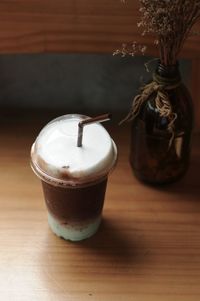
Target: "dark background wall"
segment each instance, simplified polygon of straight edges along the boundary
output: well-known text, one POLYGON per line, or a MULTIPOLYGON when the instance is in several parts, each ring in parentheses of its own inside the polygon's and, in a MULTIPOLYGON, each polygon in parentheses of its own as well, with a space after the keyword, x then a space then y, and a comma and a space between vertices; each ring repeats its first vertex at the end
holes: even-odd
MULTIPOLYGON (((46 54, 44 55, 36 54, 30 55, 0 55, 0 106, 6 108, 27 108, 60 109, 66 112, 71 111, 77 112, 84 111, 102 111, 125 112, 129 109, 132 99, 141 83, 147 80, 152 76, 145 70, 144 63, 152 59, 148 57, 137 57, 133 58, 129 57, 123 58, 111 54, 105 55, 81 54, 46 54)), ((190 72, 190 61, 180 61, 180 65, 184 80, 187 82, 190 72)), ((156 62, 152 62, 149 67, 153 70, 156 62)))

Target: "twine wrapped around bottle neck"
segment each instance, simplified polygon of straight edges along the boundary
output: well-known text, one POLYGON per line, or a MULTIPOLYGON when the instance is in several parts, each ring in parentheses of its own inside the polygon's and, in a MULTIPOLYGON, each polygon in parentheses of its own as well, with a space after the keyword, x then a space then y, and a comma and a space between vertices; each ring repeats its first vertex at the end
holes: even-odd
POLYGON ((177 114, 173 112, 173 111, 169 96, 169 91, 175 89, 180 86, 181 82, 180 76, 169 78, 161 76, 157 73, 153 73, 153 81, 141 88, 140 94, 136 95, 133 101, 131 109, 126 118, 121 121, 120 124, 126 121, 132 121, 137 117, 141 110, 142 105, 147 101, 153 93, 156 93, 155 100, 155 105, 158 112, 160 116, 168 119, 168 124, 167 129, 171 136, 169 143, 169 149, 171 146, 175 135, 174 130, 174 123, 177 118, 177 114))

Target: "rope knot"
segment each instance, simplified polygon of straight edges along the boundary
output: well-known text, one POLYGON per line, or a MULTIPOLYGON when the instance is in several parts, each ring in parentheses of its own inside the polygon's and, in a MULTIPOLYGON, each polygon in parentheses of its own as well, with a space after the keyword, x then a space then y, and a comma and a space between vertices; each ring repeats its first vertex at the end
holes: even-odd
POLYGON ((159 76, 157 73, 153 73, 153 81, 143 87, 142 86, 140 93, 134 97, 131 109, 126 118, 121 121, 120 124, 126 121, 130 121, 135 119, 139 114, 141 110, 143 104, 148 101, 149 97, 154 93, 156 93, 155 98, 155 106, 160 116, 168 119, 168 124, 167 129, 171 136, 169 143, 169 149, 173 141, 175 135, 174 130, 174 123, 177 118, 177 114, 173 112, 173 109, 170 100, 169 95, 169 91, 175 89, 180 86, 181 82, 180 78, 170 79, 159 76))

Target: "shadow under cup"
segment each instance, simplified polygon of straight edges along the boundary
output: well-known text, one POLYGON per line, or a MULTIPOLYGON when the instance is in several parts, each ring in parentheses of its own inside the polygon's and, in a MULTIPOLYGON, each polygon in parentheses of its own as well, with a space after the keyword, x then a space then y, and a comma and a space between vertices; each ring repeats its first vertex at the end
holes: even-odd
POLYGON ((97 230, 100 224, 101 220, 101 216, 103 207, 107 183, 107 177, 103 177, 102 179, 97 182, 92 182, 87 185, 83 187, 75 186, 76 187, 56 186, 46 182, 42 180, 42 184, 44 196, 48 212, 48 219, 49 225, 52 230, 56 235, 61 237, 67 240, 77 241, 85 239, 93 235, 97 230))

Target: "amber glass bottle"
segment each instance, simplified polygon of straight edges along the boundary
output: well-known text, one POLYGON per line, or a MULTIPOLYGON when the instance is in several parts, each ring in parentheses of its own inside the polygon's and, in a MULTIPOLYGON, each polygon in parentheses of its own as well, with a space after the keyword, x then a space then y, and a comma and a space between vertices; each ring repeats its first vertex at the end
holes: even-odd
POLYGON ((159 64, 155 73, 159 79, 176 86, 175 88, 167 91, 168 97, 173 111, 176 116, 173 127, 173 140, 172 138, 172 134, 168 129, 169 122, 168 118, 161 116, 156 106, 155 100, 156 96, 156 92, 151 94, 149 98, 143 103, 137 116, 132 122, 131 135, 131 139, 130 162, 133 170, 137 178, 150 184, 163 184, 173 182, 177 180, 184 175, 187 170, 189 165, 190 151, 191 134, 193 126, 193 107, 190 95, 186 87, 181 81, 178 64, 173 66, 165 66, 159 64))

